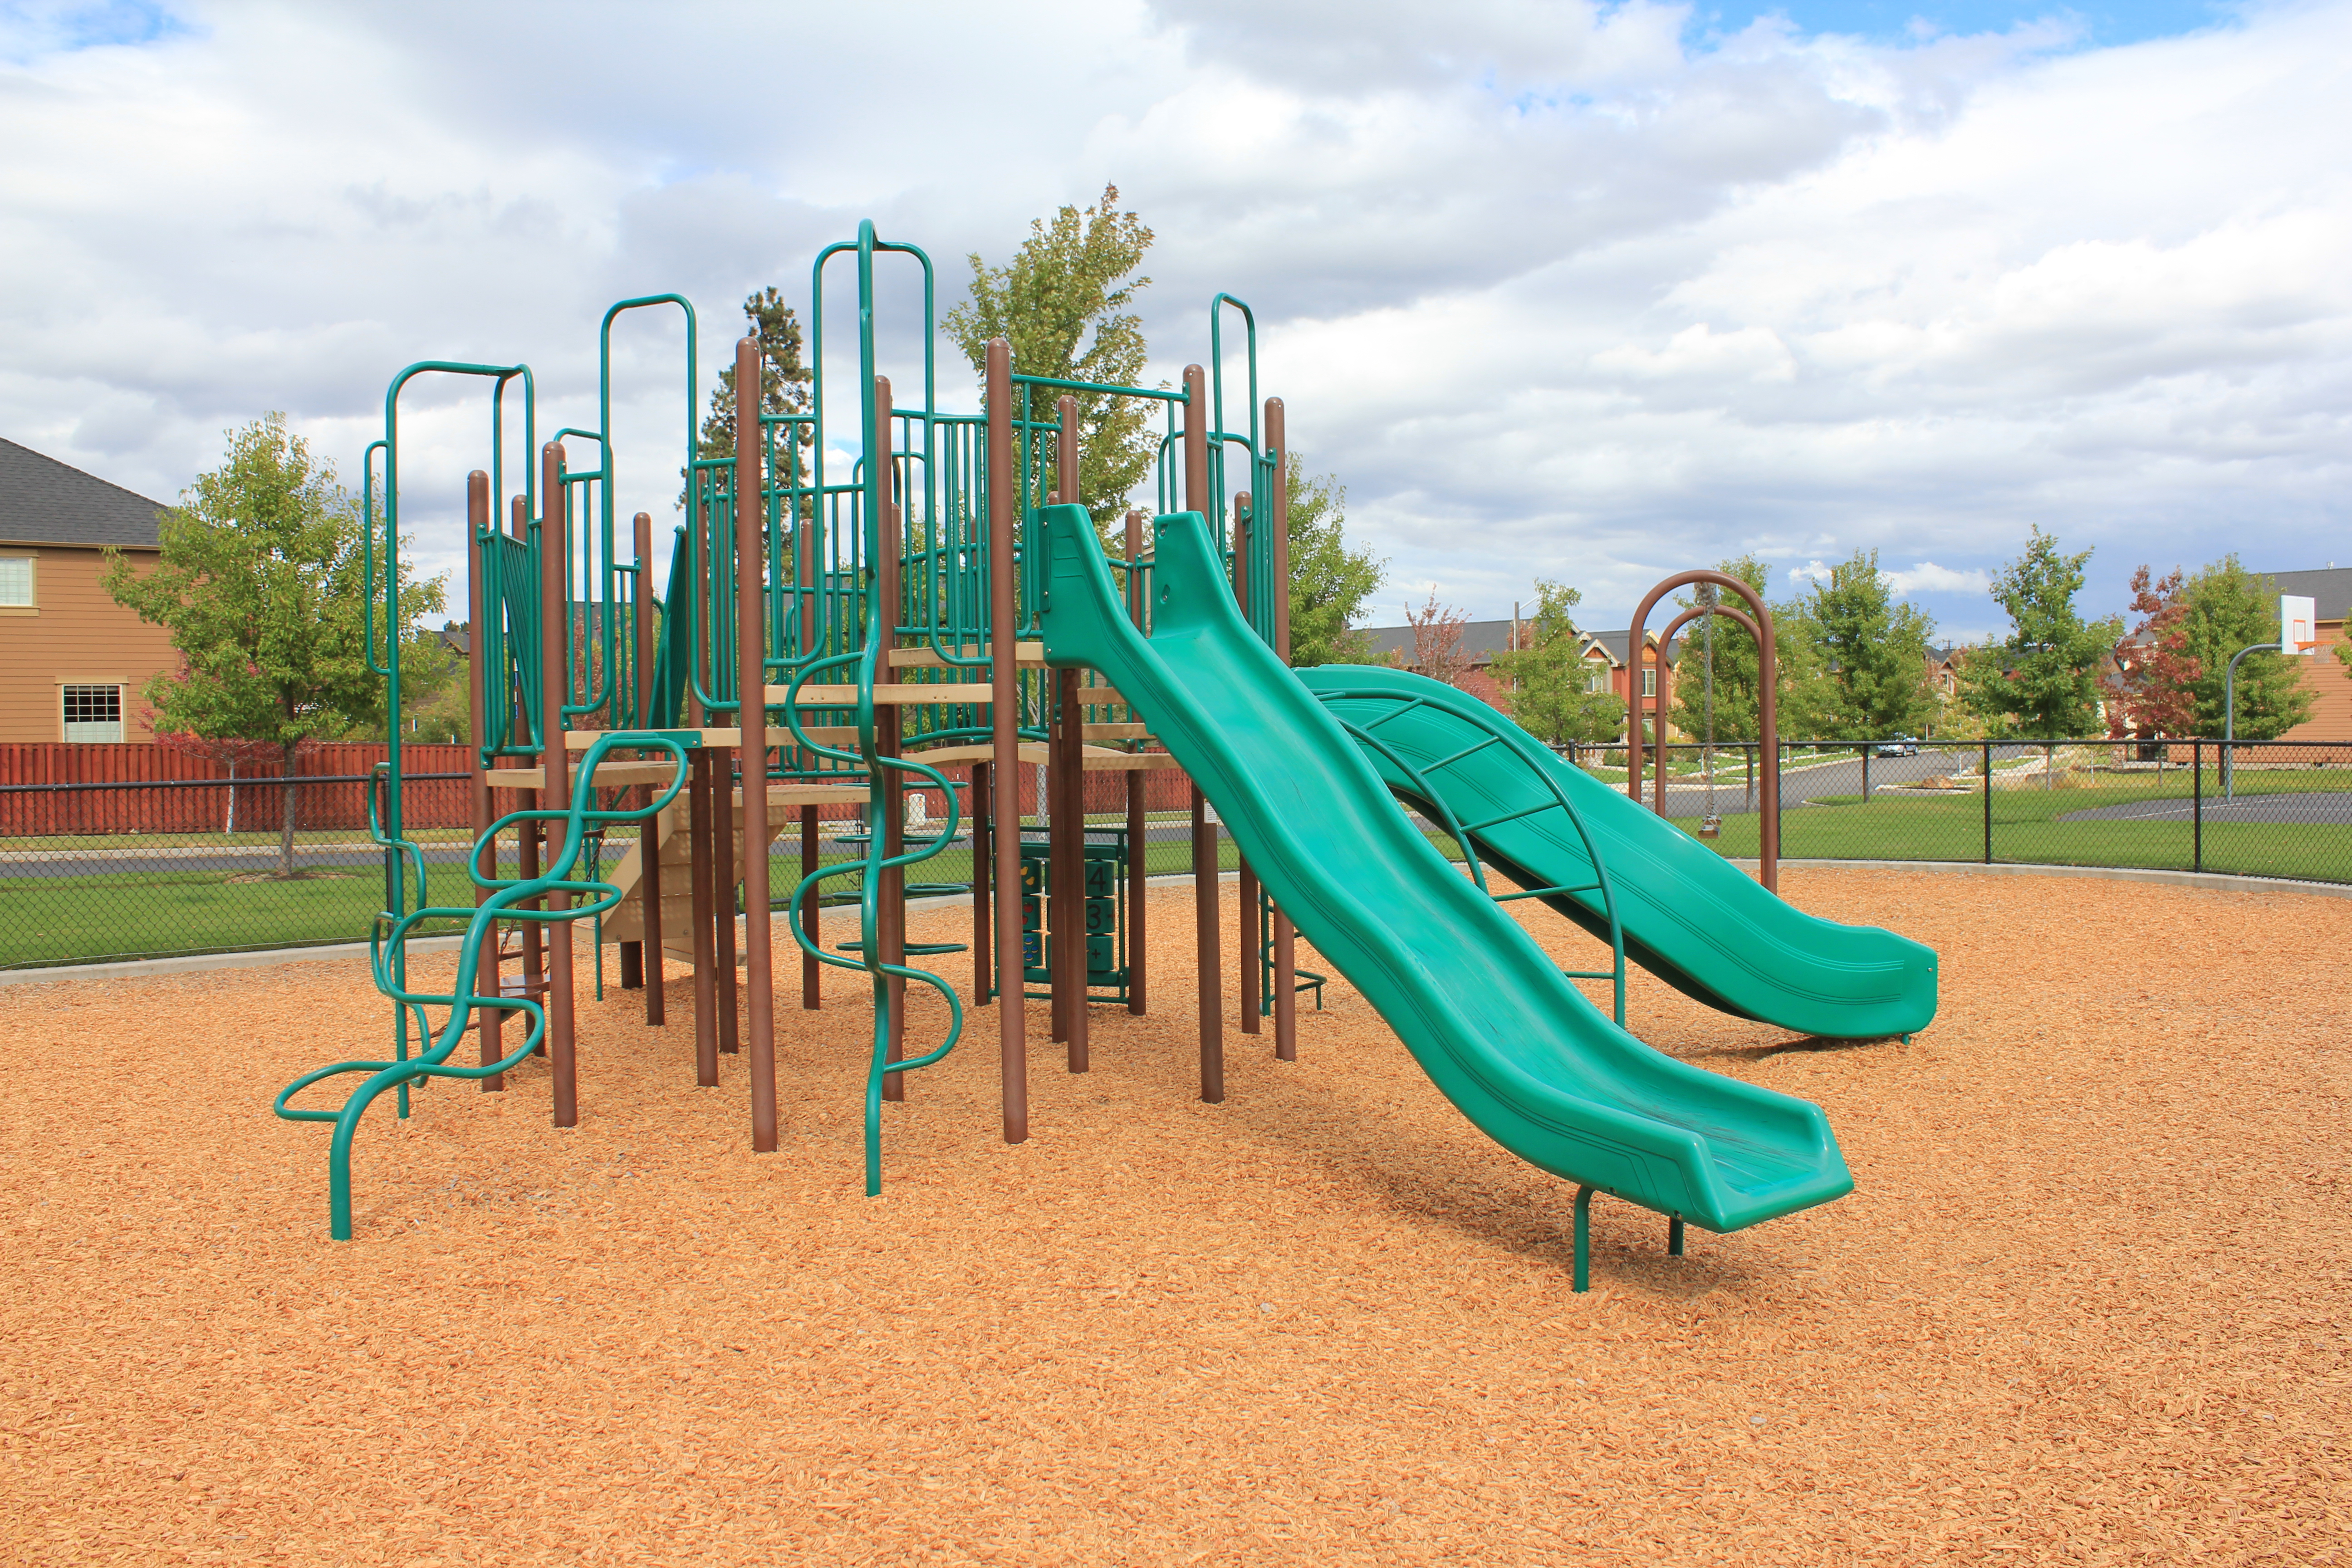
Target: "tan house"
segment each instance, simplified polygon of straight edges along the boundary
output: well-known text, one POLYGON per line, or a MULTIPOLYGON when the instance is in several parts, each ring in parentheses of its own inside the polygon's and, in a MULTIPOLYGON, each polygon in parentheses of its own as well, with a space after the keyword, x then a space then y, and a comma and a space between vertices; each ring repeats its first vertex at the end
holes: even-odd
POLYGON ((2352 669, 2336 657, 2336 647, 2344 641, 2347 609, 2352 607, 2352 568, 2332 568, 2271 573, 2267 594, 2306 596, 2315 600, 2315 631, 2320 646, 2314 656, 2299 660, 2301 684, 2315 697, 2310 717, 2283 738, 2298 741, 2352 742, 2352 669))
POLYGON ((155 673, 177 668, 177 656, 164 629, 145 623, 112 600, 99 584, 104 546, 118 547, 143 567, 159 554, 158 503, 0 437, 0 743, 152 742, 142 721, 140 693, 155 673))

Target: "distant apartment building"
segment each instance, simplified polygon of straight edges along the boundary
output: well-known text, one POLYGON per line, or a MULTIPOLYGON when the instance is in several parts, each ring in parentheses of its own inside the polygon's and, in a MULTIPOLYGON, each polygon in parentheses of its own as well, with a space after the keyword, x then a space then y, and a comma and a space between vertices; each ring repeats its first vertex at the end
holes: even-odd
MULTIPOLYGON (((1645 628, 1638 659, 1629 652, 1630 628, 1609 632, 1589 632, 1579 628, 1573 632, 1587 667, 1586 689, 1613 694, 1632 704, 1637 685, 1645 704, 1662 691, 1669 710, 1673 704, 1675 674, 1687 637, 1677 637, 1672 647, 1661 648, 1655 629, 1645 628)), ((1534 622, 1507 620, 1462 622, 1457 654, 1466 668, 1456 685, 1505 711, 1509 706, 1504 684, 1494 670, 1496 655, 1517 650, 1531 634, 1534 622)), ((1372 656, 1421 674, 1413 627, 1361 627, 1361 635, 1369 640, 1372 656)), ((1669 737, 1681 732, 1669 723, 1669 737)))
POLYGON ((104 547, 116 546, 143 567, 158 556, 160 504, 5 438, 0 438, 0 742, 152 742, 141 716, 139 694, 154 674, 178 667, 168 634, 116 604, 99 584, 104 547))

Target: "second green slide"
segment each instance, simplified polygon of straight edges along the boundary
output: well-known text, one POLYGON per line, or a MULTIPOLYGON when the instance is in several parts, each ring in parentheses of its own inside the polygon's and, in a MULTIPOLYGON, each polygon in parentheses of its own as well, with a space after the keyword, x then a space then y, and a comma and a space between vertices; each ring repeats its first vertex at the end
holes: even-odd
POLYGON ((1197 512, 1155 520, 1148 638, 1129 620, 1087 510, 1064 504, 1039 511, 1044 630, 1048 663, 1100 668, 1146 719, 1209 799, 1298 932, 1375 1007, 1438 1088, 1488 1137, 1540 1169, 1716 1232, 1731 1231, 1843 1196, 1853 1184, 1822 1110, 1813 1104, 1650 1050, 1591 1005, 1526 929, 1463 876, 1411 821, 1337 721, 1246 626, 1234 607, 1219 551, 1197 512))

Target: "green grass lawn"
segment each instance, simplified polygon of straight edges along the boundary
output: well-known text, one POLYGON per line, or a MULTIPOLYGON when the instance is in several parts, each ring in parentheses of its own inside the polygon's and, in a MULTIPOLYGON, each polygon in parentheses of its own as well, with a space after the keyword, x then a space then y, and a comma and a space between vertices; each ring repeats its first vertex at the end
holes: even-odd
MULTIPOLYGON (((0 969, 363 941, 383 899, 382 876, 374 867, 287 882, 232 879, 229 872, 159 870, 61 878, 8 877, 0 862, 0 969)), ((1992 858, 1998 861, 2188 869, 2196 857, 2189 821, 2064 822, 2058 818, 2104 805, 2188 799, 2191 780, 2182 772, 2071 776, 2060 788, 2001 788, 1992 794, 1992 858)), ((1790 858, 1978 861, 1984 858, 1984 798, 1981 795, 1923 795, 1885 789, 1866 803, 1849 795, 1789 810, 1783 815, 1781 854, 1790 858)), ((2219 822, 2208 819, 2201 834, 2203 870, 2352 883, 2352 825, 2219 822)), ((2237 777, 2239 797, 2352 790, 2352 770, 2244 770, 2237 777)), ((968 884, 972 872, 969 839, 908 870, 910 884, 968 884)), ((1728 858, 1756 855, 1758 818, 1727 815, 1713 847, 1728 858)), ((1191 845, 1179 838, 1148 845, 1149 874, 1179 875, 1191 869, 1191 845)), ((471 886, 455 864, 432 866, 430 891, 441 904, 470 904, 471 886)), ((772 886, 781 900, 800 876, 798 844, 787 840, 772 856, 772 886)), ((828 902, 854 896, 855 880, 845 877, 824 884, 828 902)), ((2219 780, 2209 768, 2203 782, 2209 806, 2220 799, 2219 780)), ((1221 840, 1221 868, 1238 865, 1236 846, 1221 840)), ((849 852, 826 842, 827 864, 849 859, 849 852)), ((1450 839, 1432 835, 1441 851, 1460 858, 1450 839)), ((424 935, 459 930, 451 922, 435 922, 424 935)))
MULTIPOLYGON (((2117 782, 2042 789, 2028 785, 1995 790, 1991 796, 1991 858, 1994 861, 2187 869, 2352 882, 2352 825, 2205 821, 2200 863, 2190 821, 2059 821, 2060 817, 2107 805, 2189 800, 2192 783, 2184 770, 2163 774, 2123 775, 2117 782)), ((1865 804, 1854 795, 1825 797, 1821 804, 1786 809, 1782 816, 1780 853, 1787 858, 1984 860, 1985 798, 1981 794, 1919 795, 1887 789, 1865 804)), ((2352 791, 2352 773, 2342 770, 2242 771, 2236 781, 2238 796, 2352 791)), ((1715 847, 1726 856, 1746 858, 1758 854, 1758 818, 1727 816, 1715 847)), ((2203 782, 2209 808, 2221 800, 2220 784, 2210 768, 2203 782)))
MULTIPOLYGON (((0 969, 363 942, 383 899, 383 876, 375 867, 358 867, 346 873, 287 881, 230 880, 234 873, 214 870, 148 871, 74 877, 0 877, 0 969)), ((969 840, 907 869, 910 884, 968 884, 972 872, 969 840)), ((428 891, 437 905, 471 904, 472 886, 457 865, 433 864, 428 891)), ((771 883, 779 902, 788 896, 801 876, 798 843, 787 840, 771 857, 771 883)), ((1150 843, 1147 866, 1151 875, 1177 874, 1191 869, 1191 846, 1181 840, 1150 843)), ((829 903, 853 897, 856 881, 845 876, 824 882, 821 894, 829 903)), ((464 929, 455 921, 428 922, 417 929, 420 935, 447 934, 464 929)), ((1237 851, 1230 841, 1221 841, 1223 868, 1238 865, 1237 851)), ((853 858, 827 842, 823 858, 829 866, 853 858)), ((409 907, 418 907, 412 882, 409 907)))

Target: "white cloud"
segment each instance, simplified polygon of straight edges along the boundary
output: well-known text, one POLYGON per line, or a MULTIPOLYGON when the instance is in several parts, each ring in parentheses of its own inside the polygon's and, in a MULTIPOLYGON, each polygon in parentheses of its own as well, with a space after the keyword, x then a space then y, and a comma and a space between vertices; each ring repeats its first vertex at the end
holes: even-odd
MULTIPOLYGON (((2242 554, 2272 569, 2339 556, 2352 415, 2352 179, 2338 152, 2352 137, 2352 1, 2272 7, 2195 37, 2093 51, 2055 26, 1889 47, 1764 23, 1697 44, 1685 7, 1480 0, 1433 27, 1425 6, 1212 0, 1040 5, 1019 26, 940 6, 901 26, 856 9, 418 4, 10 6, 1 22, 0 184, 0 432, 165 499, 215 457, 222 427, 281 406, 354 469, 392 370, 431 355, 531 363, 543 425, 594 423, 595 317, 614 298, 675 288, 700 304, 706 380, 753 284, 804 294, 810 258, 866 216, 929 247, 951 300, 967 249, 1003 256, 1035 214, 1117 183, 1158 231, 1144 307, 1162 375, 1207 353, 1202 306, 1224 287, 1258 308, 1266 390, 1284 394, 1301 449, 1349 485, 1351 525, 1393 563, 1392 599, 1427 581, 1481 616, 1504 615, 1539 573, 1579 584, 1598 620, 1670 570, 1748 551, 1789 567, 1879 548, 1948 624, 1984 617, 1983 582, 2036 522, 2096 552, 2094 591, 2114 600, 2131 565, 2242 554), (824 61, 824 69, 744 70, 761 61, 824 61)), ((666 514, 682 417, 675 319, 646 313, 615 331, 621 505, 666 514)), ((485 405, 463 388, 420 384, 403 405, 410 517, 443 516, 479 451, 485 405)), ((891 271, 887 351, 900 387, 920 384, 906 267, 891 271)), ((829 350, 848 342, 838 269, 826 311, 829 350)), ((939 367, 950 399, 969 403, 969 376, 949 350, 939 367)))
POLYGON ((1907 597, 1927 593, 1969 594, 1985 595, 1990 588, 1990 574, 1981 569, 1957 571, 1925 561, 1909 569, 1887 570, 1883 574, 1892 591, 1899 596, 1907 597))

